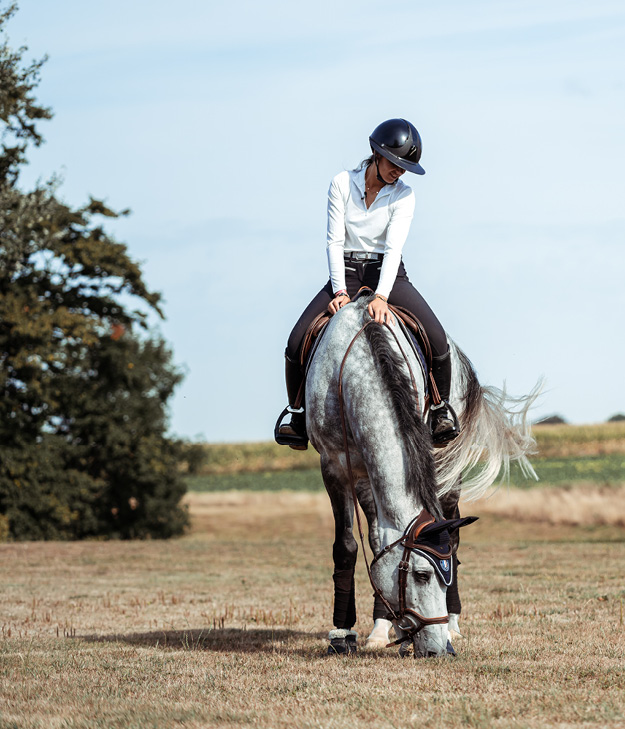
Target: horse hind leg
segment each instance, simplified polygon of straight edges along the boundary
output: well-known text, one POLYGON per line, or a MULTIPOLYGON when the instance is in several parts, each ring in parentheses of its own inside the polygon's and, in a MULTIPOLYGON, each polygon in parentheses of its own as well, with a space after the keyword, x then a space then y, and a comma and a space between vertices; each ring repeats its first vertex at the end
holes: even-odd
MULTIPOLYGON (((459 530, 456 530, 451 539, 452 553, 452 573, 453 577, 451 585, 448 587, 446 597, 449 620, 448 628, 449 632, 449 639, 452 644, 457 639, 462 637, 459 626, 459 619, 461 611, 461 603, 458 586, 458 567, 459 561, 457 556, 457 552, 459 544, 459 530)), ((460 518, 460 514, 458 503, 460 496, 460 489, 453 490, 444 495, 441 499, 441 505, 444 519, 453 519, 460 518)))

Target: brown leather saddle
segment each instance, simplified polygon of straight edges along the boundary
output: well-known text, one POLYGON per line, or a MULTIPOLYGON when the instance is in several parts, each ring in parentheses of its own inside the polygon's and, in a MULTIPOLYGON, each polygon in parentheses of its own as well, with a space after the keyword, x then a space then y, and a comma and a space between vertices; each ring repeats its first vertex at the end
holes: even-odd
MULTIPOLYGON (((425 330, 419 319, 405 308, 388 304, 389 308, 396 317, 400 327, 404 333, 419 360, 422 359, 417 347, 421 350, 427 373, 428 394, 426 398, 426 410, 430 404, 437 405, 442 401, 432 374, 432 350, 425 330)), ((327 325, 332 317, 329 313, 324 312, 315 318, 309 326, 304 336, 300 350, 299 362, 305 371, 305 376, 297 396, 294 407, 298 408, 302 406, 308 369, 312 357, 318 346, 327 325)), ((350 303, 354 302, 362 296, 369 296, 374 292, 366 287, 362 287, 350 303)))

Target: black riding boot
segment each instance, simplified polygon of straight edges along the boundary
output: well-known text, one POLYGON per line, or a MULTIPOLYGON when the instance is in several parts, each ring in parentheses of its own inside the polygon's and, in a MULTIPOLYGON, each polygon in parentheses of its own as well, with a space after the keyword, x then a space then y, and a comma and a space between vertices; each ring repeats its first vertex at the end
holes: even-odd
POLYGON ((299 397, 302 406, 296 407, 304 377, 303 370, 298 361, 293 361, 285 354, 285 373, 289 407, 281 414, 278 423, 287 412, 292 413, 290 422, 277 427, 275 431, 275 439, 278 444, 287 445, 296 450, 306 450, 308 446, 308 439, 306 431, 306 419, 303 404, 303 395, 299 397))
POLYGON ((441 398, 441 403, 430 407, 429 422, 434 447, 442 447, 455 438, 460 434, 460 427, 455 413, 449 404, 451 384, 451 359, 449 349, 444 355, 432 357, 432 373, 441 398))

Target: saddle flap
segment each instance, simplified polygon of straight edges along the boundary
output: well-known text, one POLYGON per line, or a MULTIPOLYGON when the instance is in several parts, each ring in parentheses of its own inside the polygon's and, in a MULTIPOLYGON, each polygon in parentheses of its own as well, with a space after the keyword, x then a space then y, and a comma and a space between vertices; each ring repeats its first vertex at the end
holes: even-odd
POLYGON ((300 349, 300 363, 302 367, 305 367, 314 342, 320 337, 331 317, 327 312, 322 312, 310 324, 304 335, 300 349))

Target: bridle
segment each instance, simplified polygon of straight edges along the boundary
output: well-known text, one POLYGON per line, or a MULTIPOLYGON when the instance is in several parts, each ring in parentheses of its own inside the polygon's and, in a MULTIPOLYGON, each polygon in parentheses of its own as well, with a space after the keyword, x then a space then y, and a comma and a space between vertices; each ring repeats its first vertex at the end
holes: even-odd
MULTIPOLYGON (((374 596, 378 597, 388 611, 387 619, 392 620, 406 635, 390 643, 386 647, 394 646, 412 638, 425 627, 431 625, 448 623, 449 615, 437 617, 426 617, 406 606, 406 592, 411 552, 416 548, 417 538, 422 530, 436 521, 425 509, 412 520, 400 538, 382 549, 373 559, 370 566, 367 557, 364 540, 364 534, 349 451, 342 382, 343 372, 347 358, 356 341, 368 326, 376 322, 372 319, 364 324, 353 338, 346 351, 340 366, 338 383, 339 406, 344 448, 349 481, 365 563, 369 579, 374 591, 374 596), (399 545, 405 547, 399 566, 399 609, 395 610, 376 585, 371 572, 371 567, 383 556, 399 545)), ((408 359, 396 334, 387 323, 383 323, 393 336, 406 363, 418 403, 418 392, 415 378, 408 359)), ((434 551, 419 543, 419 550, 434 551)), ((451 557, 451 548, 446 556, 436 552, 439 557, 451 557)))

